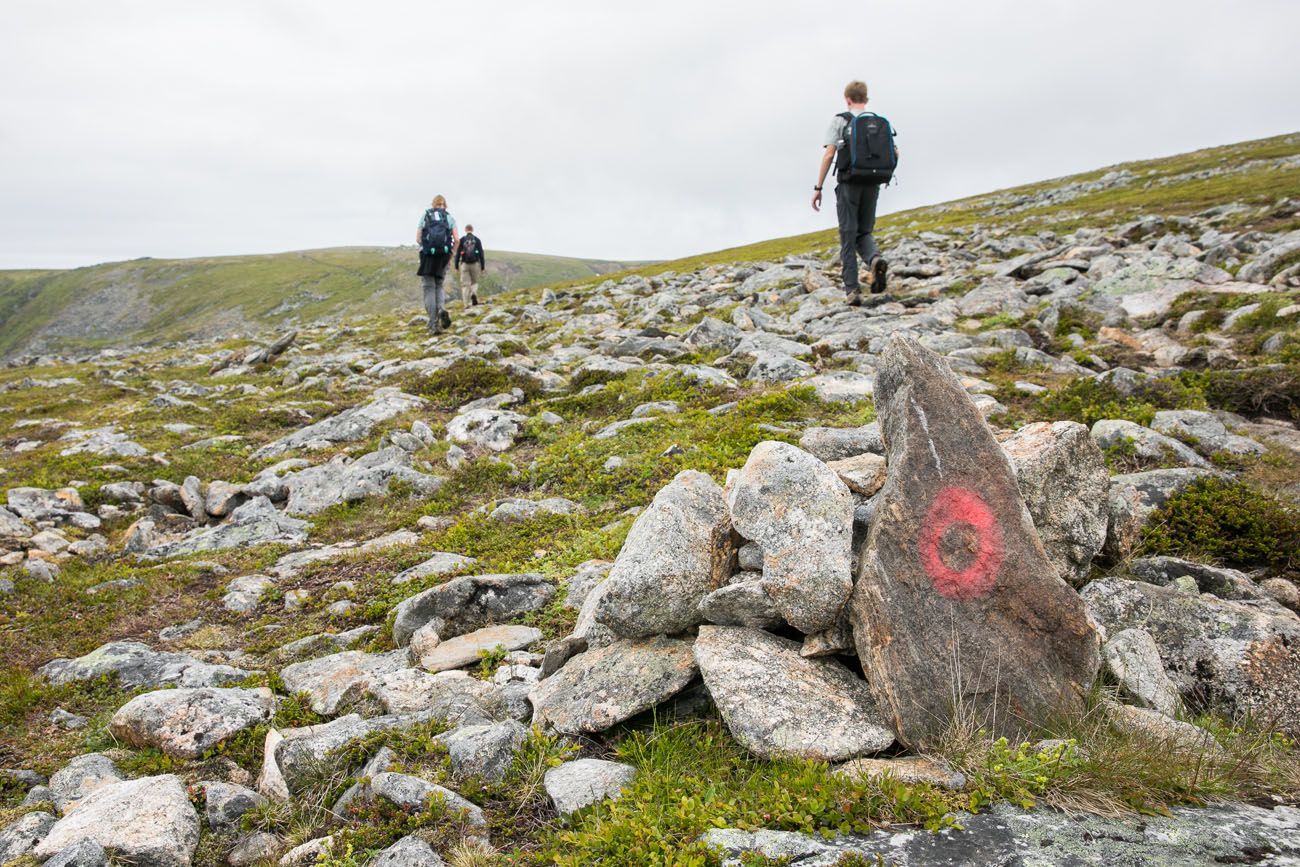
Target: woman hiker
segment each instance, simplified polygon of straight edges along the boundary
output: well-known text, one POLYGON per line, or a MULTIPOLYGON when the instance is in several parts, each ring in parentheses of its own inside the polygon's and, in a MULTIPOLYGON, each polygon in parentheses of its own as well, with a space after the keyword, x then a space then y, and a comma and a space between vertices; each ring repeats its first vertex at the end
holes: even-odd
POLYGON ((417 232, 417 243, 420 249, 418 273, 422 281, 424 305, 429 318, 428 326, 431 333, 437 335, 452 324, 449 315, 444 308, 443 295, 443 285, 447 269, 458 240, 455 219, 448 213, 446 199, 441 195, 436 195, 421 218, 417 232))

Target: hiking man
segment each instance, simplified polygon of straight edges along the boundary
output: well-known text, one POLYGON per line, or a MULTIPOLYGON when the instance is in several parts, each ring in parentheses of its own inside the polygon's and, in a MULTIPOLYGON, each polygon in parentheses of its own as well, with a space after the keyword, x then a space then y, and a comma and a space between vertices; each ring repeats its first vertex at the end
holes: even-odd
POLYGON ((429 318, 428 327, 431 334, 438 335, 452 323, 444 307, 443 294, 443 285, 447 268, 458 242, 455 219, 448 212, 446 199, 440 194, 432 199, 431 205, 422 216, 417 229, 417 243, 419 247, 419 266, 416 274, 422 278, 424 305, 429 318))
POLYGON ((824 138, 824 151, 812 201, 813 210, 820 211, 823 184, 834 160, 836 164, 836 206, 839 231, 843 283, 848 304, 861 304, 858 255, 867 265, 866 283, 872 293, 884 293, 887 287, 887 263, 880 255, 873 236, 879 190, 882 183, 889 183, 899 154, 893 142, 893 132, 887 120, 865 110, 868 97, 867 85, 861 81, 851 81, 844 90, 846 111, 835 116, 824 138))
POLYGON ((477 293, 479 279, 485 267, 485 258, 482 243, 474 233, 474 226, 467 224, 465 233, 456 248, 455 265, 458 273, 463 305, 466 307, 478 305, 479 301, 477 293))

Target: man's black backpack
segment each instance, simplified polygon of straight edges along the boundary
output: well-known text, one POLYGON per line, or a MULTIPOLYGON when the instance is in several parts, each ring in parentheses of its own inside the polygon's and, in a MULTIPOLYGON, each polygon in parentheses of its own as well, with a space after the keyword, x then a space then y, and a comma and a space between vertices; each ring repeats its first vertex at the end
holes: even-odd
POLYGON ((451 231, 447 211, 442 208, 429 208, 426 212, 422 231, 421 242, 422 251, 430 254, 449 253, 451 249, 451 231))
POLYGON ((837 167, 838 177, 841 182, 873 184, 889 184, 897 165, 897 156, 894 141, 894 132, 888 120, 873 113, 856 114, 844 112, 837 116, 845 119, 846 125, 837 153, 837 167))
POLYGON ((479 250, 477 238, 471 235, 466 235, 461 239, 460 246, 460 260, 467 263, 475 263, 479 261, 479 250))

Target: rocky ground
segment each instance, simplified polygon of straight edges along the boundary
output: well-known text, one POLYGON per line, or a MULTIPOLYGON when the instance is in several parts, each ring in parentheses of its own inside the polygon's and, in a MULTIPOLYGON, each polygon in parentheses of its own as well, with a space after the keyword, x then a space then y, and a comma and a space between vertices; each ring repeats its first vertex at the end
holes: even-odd
POLYGON ((422 320, 377 316, 247 340, 21 359, 0 370, 0 565, 1 859, 58 864, 597 864, 1300 863, 1300 517, 1300 136, 1165 163, 1142 164, 902 215, 881 233, 893 268, 889 294, 847 307, 825 242, 717 254, 672 269, 518 293, 456 316, 451 334, 428 339, 422 320))

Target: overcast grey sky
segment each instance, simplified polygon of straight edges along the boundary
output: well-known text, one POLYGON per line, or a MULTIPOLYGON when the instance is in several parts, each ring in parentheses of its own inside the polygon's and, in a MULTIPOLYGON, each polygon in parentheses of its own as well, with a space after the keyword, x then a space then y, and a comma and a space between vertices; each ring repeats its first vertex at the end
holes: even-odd
POLYGON ((129 258, 234 254, 356 244, 408 244, 429 197, 441 191, 460 222, 474 222, 489 248, 608 258, 666 258, 833 226, 833 201, 819 216, 808 207, 823 133, 851 77, 869 81, 873 108, 894 121, 903 155, 898 184, 881 195, 886 212, 1106 165, 1300 129, 1300 2, 1293 0, 991 0, 656 2, 411 2, 115 0, 5 0, 0 22, 0 267, 64 267, 129 258))

